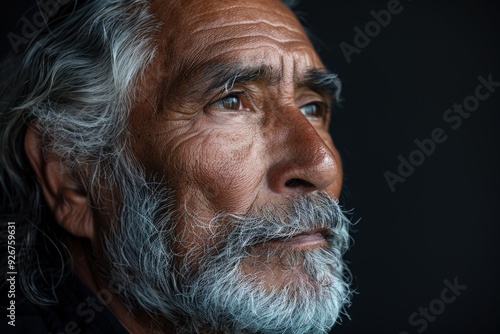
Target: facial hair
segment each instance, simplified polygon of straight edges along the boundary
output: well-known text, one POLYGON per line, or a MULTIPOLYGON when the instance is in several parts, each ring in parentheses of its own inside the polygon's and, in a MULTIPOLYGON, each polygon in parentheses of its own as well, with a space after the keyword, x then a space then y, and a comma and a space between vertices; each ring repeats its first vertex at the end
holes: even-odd
POLYGON ((119 223, 113 224, 110 231, 104 236, 103 256, 107 265, 106 273, 128 309, 144 311, 159 322, 163 317, 176 324, 177 333, 222 332, 241 333, 326 333, 335 323, 351 298, 349 271, 341 258, 349 246, 348 228, 350 223, 335 200, 323 193, 301 195, 281 204, 267 204, 246 215, 240 216, 229 213, 221 213, 208 221, 189 212, 178 215, 172 206, 174 194, 161 190, 154 183, 141 182, 142 186, 124 196, 119 223), (303 251, 296 251, 287 247, 264 247, 268 242, 283 240, 321 227, 328 232, 326 236, 327 246, 303 251), (295 270, 290 280, 271 287, 259 274, 266 270, 265 262, 256 272, 243 271, 245 264, 262 262, 263 258, 278 262, 282 270, 295 270), (176 232, 180 216, 190 218, 182 225, 196 230, 205 242, 190 244, 189 251, 181 256, 175 252, 175 245, 184 242, 183 235, 176 232))

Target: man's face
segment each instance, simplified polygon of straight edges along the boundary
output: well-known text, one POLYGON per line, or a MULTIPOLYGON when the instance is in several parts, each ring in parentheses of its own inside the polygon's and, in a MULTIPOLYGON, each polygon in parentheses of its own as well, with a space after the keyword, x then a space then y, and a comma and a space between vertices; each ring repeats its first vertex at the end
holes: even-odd
MULTIPOLYGON (((328 130, 330 97, 327 91, 305 86, 311 70, 324 71, 323 66, 299 23, 290 11, 278 1, 185 1, 174 11, 159 1, 154 9, 164 23, 160 38, 155 74, 161 72, 159 87, 155 87, 156 96, 152 100, 146 95, 144 102, 135 108, 131 124, 132 135, 136 138, 134 150, 147 170, 158 178, 168 181, 168 186, 176 191, 176 208, 189 208, 194 214, 209 220, 220 212, 244 214, 267 203, 283 204, 287 198, 306 193, 325 192, 336 199, 339 194, 342 180, 340 160, 328 130)), ((183 227, 190 242, 202 243, 205 236, 190 232, 189 217, 183 227)))
POLYGON ((133 138, 133 152, 144 167, 148 177, 173 190, 176 222, 173 226, 172 248, 177 266, 189 269, 187 275, 196 276, 208 256, 219 255, 230 233, 238 229, 231 219, 216 219, 222 216, 253 217, 244 221, 244 229, 262 215, 261 224, 268 224, 264 215, 280 217, 274 227, 270 224, 266 233, 274 237, 262 237, 265 242, 250 244, 236 263, 238 273, 267 292, 285 290, 292 294, 307 282, 315 289, 326 282, 309 282, 311 269, 304 269, 304 259, 283 260, 283 254, 306 254, 332 247, 328 240, 332 233, 313 213, 322 193, 338 199, 342 179, 340 159, 328 131, 330 116, 331 89, 335 88, 301 26, 290 10, 279 1, 260 0, 244 1, 212 1, 190 0, 176 6, 167 1, 153 2, 154 14, 164 23, 159 34, 157 55, 142 79, 137 102, 133 108, 129 129, 133 138), (294 220, 300 225, 300 210, 311 217, 300 235, 272 234, 272 228, 279 229, 280 221, 289 219, 288 211, 297 198, 294 220), (318 201, 309 200, 309 194, 318 201))

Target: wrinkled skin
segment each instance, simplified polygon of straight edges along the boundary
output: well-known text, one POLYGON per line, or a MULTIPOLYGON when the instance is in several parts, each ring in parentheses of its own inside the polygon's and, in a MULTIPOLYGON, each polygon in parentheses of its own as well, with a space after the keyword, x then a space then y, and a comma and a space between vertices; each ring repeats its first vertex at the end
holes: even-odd
MULTIPOLYGON (((205 0, 184 0, 173 6, 168 0, 152 2, 153 14, 164 23, 157 35, 158 48, 155 58, 139 81, 129 125, 133 152, 148 174, 175 191, 175 209, 182 214, 185 208, 208 223, 217 213, 224 212, 243 214, 256 210, 265 203, 283 204, 288 199, 298 195, 316 192, 325 192, 337 199, 341 188, 342 173, 339 155, 328 132, 330 96, 325 92, 301 85, 309 69, 326 71, 302 27, 291 11, 278 0, 241 0, 237 1, 205 0), (262 75, 248 82, 237 82, 225 92, 223 83, 210 90, 211 77, 206 71, 224 66, 262 67, 262 75)), ((188 217, 182 217, 176 231, 179 241, 174 247, 180 259, 191 248, 206 242, 206 230, 192 225, 188 217)), ((247 275, 255 270, 269 288, 278 287, 291 277, 281 267, 270 265, 262 267, 255 263, 248 263, 242 268, 247 275)), ((125 309, 117 302, 109 306, 121 321, 131 332, 141 332, 148 320, 128 317, 125 309)), ((321 242, 293 246, 305 249, 324 246, 321 242)), ((98 280, 92 283, 84 279, 96 292, 104 284, 98 280)), ((300 267, 298 273, 293 279, 300 279, 300 267)))
MULTIPOLYGON (((169 186, 177 191, 177 207, 185 207, 208 219, 220 211, 243 214, 265 203, 283 203, 284 199, 299 194, 321 191, 337 198, 341 187, 341 168, 339 155, 328 132, 329 113, 325 111, 324 117, 304 114, 304 106, 317 102, 330 103, 330 96, 306 87, 296 87, 309 68, 325 69, 298 21, 288 8, 280 1, 257 1, 185 1, 173 11, 168 2, 158 1, 153 4, 153 12, 165 23, 161 31, 157 57, 148 72, 150 81, 144 80, 141 99, 134 109, 129 129, 135 139, 134 152, 149 172, 170 182, 169 186), (207 93, 207 79, 204 71, 215 64, 242 64, 249 66, 266 65, 282 76, 271 82, 265 78, 235 86, 228 92, 247 92, 236 98, 221 101, 221 90, 207 93), (299 180, 289 185, 286 181, 299 180)), ((204 238, 193 231, 186 236, 196 243, 204 238)))

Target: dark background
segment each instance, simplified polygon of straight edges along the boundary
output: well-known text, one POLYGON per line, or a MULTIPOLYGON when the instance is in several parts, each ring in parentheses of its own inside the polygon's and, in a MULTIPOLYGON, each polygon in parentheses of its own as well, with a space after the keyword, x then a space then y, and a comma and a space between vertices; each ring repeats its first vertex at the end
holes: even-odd
MULTIPOLYGON (((343 42, 354 46, 355 26, 364 31, 366 23, 374 20, 369 11, 386 9, 389 1, 319 0, 303 0, 297 9, 320 44, 318 50, 328 67, 339 75, 344 84, 342 107, 336 110, 332 126, 334 139, 342 154, 345 174, 342 204, 353 211, 352 221, 359 221, 353 228, 354 244, 346 257, 350 264, 357 293, 349 310, 350 317, 334 328, 333 333, 420 333, 496 333, 500 333, 500 270, 500 226, 499 138, 500 86, 455 130, 442 119, 445 111, 474 93, 479 81, 476 77, 492 75, 493 81, 500 82, 500 61, 499 11, 494 1, 438 1, 401 0, 402 12, 391 16, 391 21, 357 54, 352 54, 349 64, 338 45, 343 42), (397 174, 400 155, 407 159, 417 147, 413 141, 428 139, 435 128, 442 128, 447 137, 403 183, 397 183, 392 193, 383 175, 387 171, 397 174), (468 286, 455 300, 439 310, 439 302, 446 280, 452 283, 468 286), (410 324, 409 317, 421 307, 430 306, 437 307, 437 315, 423 327, 422 320, 416 325, 410 324)), ((1 55, 12 49, 6 35, 11 31, 19 33, 21 27, 17 23, 35 1, 23 0, 8 5, 1 3, 1 55)), ((416 321, 426 318, 417 314, 416 321)))
POLYGON ((362 29, 372 20, 371 10, 379 11, 387 8, 388 1, 359 1, 337 0, 329 2, 306 0, 298 9, 303 12, 312 32, 322 42, 320 53, 331 70, 338 73, 344 84, 342 108, 336 112, 332 135, 343 156, 345 179, 343 201, 347 208, 354 208, 354 221, 361 219, 355 227, 354 245, 347 255, 358 292, 349 311, 351 319, 334 328, 333 333, 399 333, 403 331, 429 333, 500 333, 500 260, 500 218, 499 137, 500 87, 454 131, 443 119, 444 112, 474 93, 479 82, 477 77, 492 74, 493 81, 500 82, 500 59, 499 12, 494 1, 420 1, 400 0, 403 8, 379 34, 348 63, 339 45, 344 42, 354 45, 355 27, 362 29), (387 170, 397 174, 399 154, 406 158, 417 148, 413 140, 429 138, 434 128, 442 128, 448 138, 403 182, 396 184, 392 193, 383 175, 387 170), (467 289, 440 313, 439 302, 445 279, 453 282, 456 276, 459 285, 466 285, 467 289), (412 327, 408 318, 421 307, 428 307, 431 302, 440 314, 424 328, 422 323, 412 327))

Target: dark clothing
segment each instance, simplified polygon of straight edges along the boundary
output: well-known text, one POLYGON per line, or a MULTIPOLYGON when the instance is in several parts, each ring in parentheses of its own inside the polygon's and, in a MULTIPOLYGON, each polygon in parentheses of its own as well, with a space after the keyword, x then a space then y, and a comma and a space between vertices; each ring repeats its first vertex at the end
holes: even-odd
MULTIPOLYGON (((38 306, 30 302, 21 292, 18 284, 16 284, 15 313, 15 327, 8 324, 9 318, 3 317, 0 324, 0 333, 37 333, 66 334, 97 334, 101 333, 110 334, 126 334, 128 333, 107 307, 101 303, 97 297, 74 275, 71 275, 57 288, 56 293, 59 303, 44 307, 38 306)), ((2 302, 2 309, 6 311, 9 301, 8 302, 2 302)), ((2 290, 2 300, 7 297, 7 292, 2 290)))

